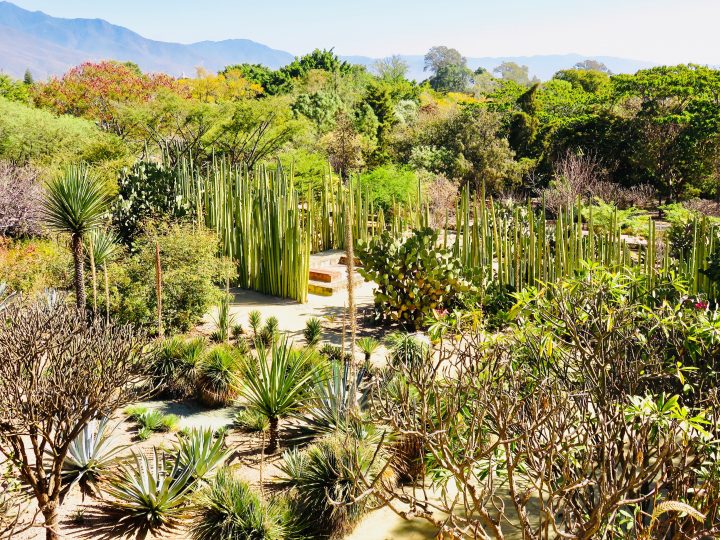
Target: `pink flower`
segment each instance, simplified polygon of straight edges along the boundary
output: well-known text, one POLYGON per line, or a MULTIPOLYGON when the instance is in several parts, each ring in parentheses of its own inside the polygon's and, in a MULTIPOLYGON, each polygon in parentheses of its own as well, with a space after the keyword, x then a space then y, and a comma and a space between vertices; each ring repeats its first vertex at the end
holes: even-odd
POLYGON ((441 319, 447 316, 449 313, 447 309, 434 309, 434 312, 437 319, 441 319))
POLYGON ((696 303, 695 301, 694 307, 699 310, 703 310, 707 309, 708 305, 709 305, 707 301, 697 301, 696 303))

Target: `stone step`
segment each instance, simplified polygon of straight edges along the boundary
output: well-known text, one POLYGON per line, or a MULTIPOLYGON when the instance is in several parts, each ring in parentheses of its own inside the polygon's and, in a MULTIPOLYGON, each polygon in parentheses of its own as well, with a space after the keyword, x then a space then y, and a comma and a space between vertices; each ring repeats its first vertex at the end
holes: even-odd
POLYGON ((342 272, 325 268, 310 268, 309 274, 309 278, 311 281, 315 281, 328 283, 332 283, 341 280, 345 277, 342 272))
MULTIPOLYGON (((322 296, 330 296, 337 292, 346 290, 347 284, 347 279, 343 279, 338 281, 328 282, 319 281, 310 279, 308 289, 309 294, 312 294, 322 296)), ((361 276, 355 274, 354 283, 357 287, 365 281, 361 276)))

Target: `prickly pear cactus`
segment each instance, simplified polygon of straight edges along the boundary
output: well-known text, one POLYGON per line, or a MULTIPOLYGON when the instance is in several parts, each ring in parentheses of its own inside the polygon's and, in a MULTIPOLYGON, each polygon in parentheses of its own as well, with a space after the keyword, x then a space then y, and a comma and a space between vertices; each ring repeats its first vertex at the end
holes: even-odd
POLYGON ((410 238, 395 238, 387 231, 367 242, 359 242, 358 253, 363 266, 358 269, 365 279, 374 281, 377 285, 375 296, 376 313, 379 318, 399 322, 419 328, 425 317, 435 309, 451 309, 458 300, 458 295, 471 289, 472 285, 466 278, 459 262, 448 249, 443 248, 438 242, 438 233, 429 227, 414 231, 410 238))

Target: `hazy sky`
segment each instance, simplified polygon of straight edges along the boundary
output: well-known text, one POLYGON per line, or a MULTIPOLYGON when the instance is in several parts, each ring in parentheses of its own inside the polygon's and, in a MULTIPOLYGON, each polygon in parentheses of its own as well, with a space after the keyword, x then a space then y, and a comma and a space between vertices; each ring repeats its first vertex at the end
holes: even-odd
POLYGON ((26 9, 39 9, 53 16, 99 18, 127 27, 147 37, 165 41, 187 42, 233 38, 248 38, 298 55, 318 47, 335 47, 336 52, 380 57, 396 53, 423 54, 430 46, 442 44, 458 48, 465 56, 500 56, 566 53, 575 52, 585 55, 608 55, 667 63, 690 62, 720 64, 720 0, 322 0, 12 0, 26 9))

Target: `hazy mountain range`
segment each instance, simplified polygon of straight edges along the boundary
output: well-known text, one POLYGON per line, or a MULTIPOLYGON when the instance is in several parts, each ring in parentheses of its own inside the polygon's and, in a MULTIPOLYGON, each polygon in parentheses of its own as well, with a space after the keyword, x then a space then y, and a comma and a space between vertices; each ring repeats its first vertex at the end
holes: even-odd
MULTIPOLYGON (((148 39, 128 29, 100 19, 67 19, 53 17, 39 11, 28 11, 6 1, 0 1, 0 71, 20 78, 28 68, 36 79, 44 79, 49 76, 62 74, 69 68, 83 62, 110 59, 136 62, 144 71, 163 72, 177 76, 194 74, 196 67, 201 66, 211 71, 217 71, 227 65, 246 62, 263 64, 272 68, 278 68, 292 61, 295 55, 246 39, 233 39, 218 41, 206 41, 189 44, 171 43, 148 39)), ((612 57, 589 57, 576 54, 544 55, 522 57, 492 57, 468 58, 468 67, 492 69, 504 61, 513 61, 529 67, 531 75, 547 80, 558 70, 571 67, 577 62, 589 58, 600 60, 613 72, 631 72, 654 65, 648 62, 612 57)), ((408 76, 417 80, 425 79, 427 74, 423 72, 423 55, 402 56, 410 67, 408 76)), ((345 56, 344 60, 372 67, 376 59, 360 56, 345 56)))

